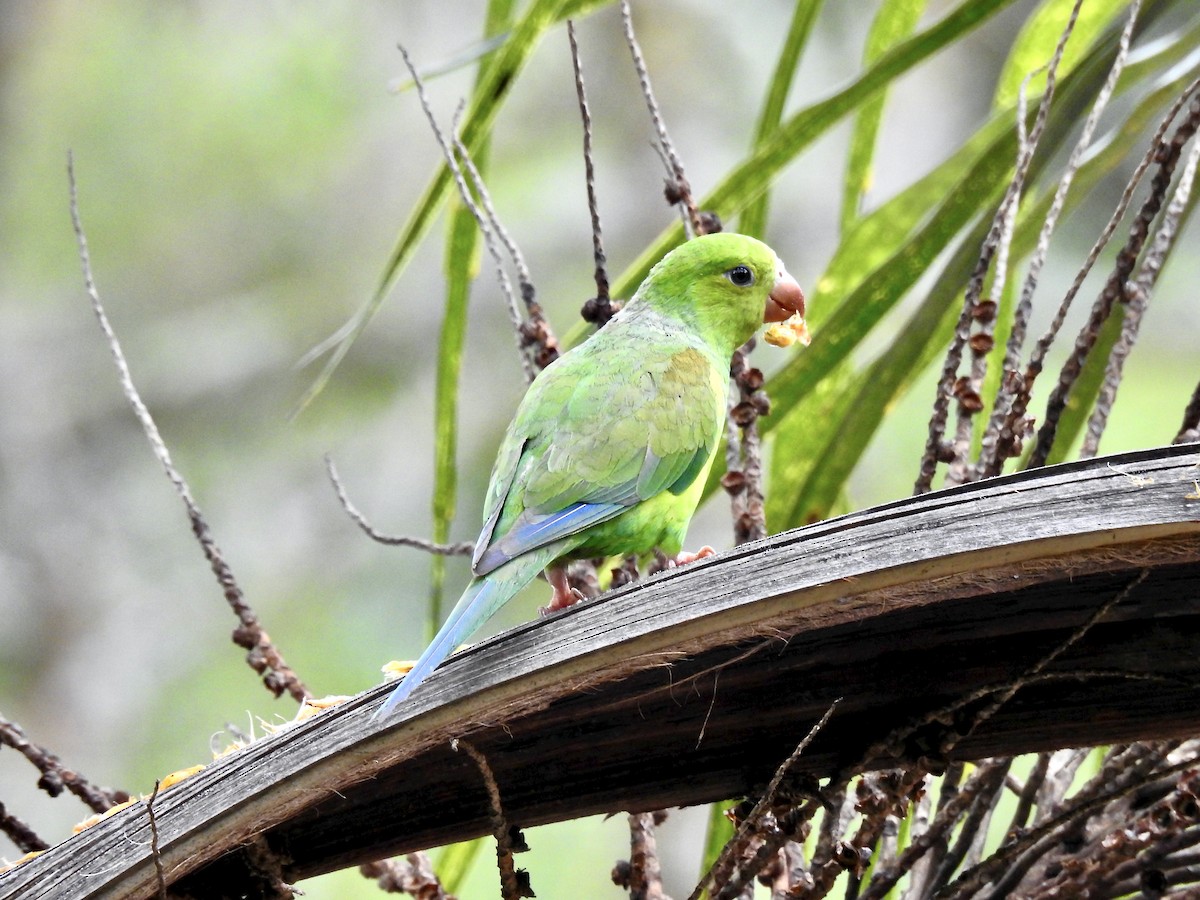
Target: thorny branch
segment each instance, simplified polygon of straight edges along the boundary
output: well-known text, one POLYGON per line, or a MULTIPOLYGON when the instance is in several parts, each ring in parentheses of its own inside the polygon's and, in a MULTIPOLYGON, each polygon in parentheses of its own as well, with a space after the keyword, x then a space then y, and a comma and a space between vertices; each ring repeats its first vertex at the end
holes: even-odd
POLYGON ((241 624, 233 632, 233 642, 247 651, 246 662, 260 675, 265 686, 278 698, 285 690, 300 704, 312 695, 275 647, 242 593, 182 475, 176 469, 154 421, 135 387, 123 352, 102 305, 92 274, 88 246, 79 214, 73 157, 68 153, 68 170, 71 218, 77 241, 86 289, 99 324, 106 338, 116 366, 123 391, 141 425, 153 451, 186 508, 192 529, 229 604, 241 624))

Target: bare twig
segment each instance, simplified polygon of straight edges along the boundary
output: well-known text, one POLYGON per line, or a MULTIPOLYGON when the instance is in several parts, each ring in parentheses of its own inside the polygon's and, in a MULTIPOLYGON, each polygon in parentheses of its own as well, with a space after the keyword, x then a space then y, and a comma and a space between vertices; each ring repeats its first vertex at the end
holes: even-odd
MULTIPOLYGON (((715 874, 726 869, 732 860, 738 859, 746 848, 748 839, 759 828, 773 805, 777 803, 781 784, 812 741, 828 722, 841 699, 833 702, 819 721, 811 728, 792 753, 777 769, 768 786, 725 847, 690 895, 689 900, 697 900, 713 881, 715 874)), ((767 863, 767 857, 778 849, 790 835, 784 834, 770 851, 751 863, 743 863, 722 886, 719 897, 735 897, 744 885, 749 884, 757 873, 767 863)), ((792 824, 797 828, 821 808, 819 802, 810 802, 803 806, 805 818, 797 817, 792 824)))
POLYGON ((0 745, 9 746, 27 759, 42 774, 36 785, 52 797, 57 797, 65 790, 79 798, 95 813, 102 813, 116 805, 131 799, 128 793, 94 786, 81 775, 65 767, 57 756, 48 750, 28 740, 20 726, 0 718, 0 745))
POLYGON ((583 131, 583 149, 586 188, 592 232, 596 295, 584 304, 581 314, 586 321, 602 327, 616 312, 610 297, 610 287, 606 269, 606 257, 603 247, 601 223, 598 210, 592 142, 592 121, 586 93, 578 44, 573 22, 568 19, 567 30, 573 67, 575 84, 583 131))
MULTIPOLYGON (((876 868, 868 887, 860 896, 859 900, 876 900, 887 895, 905 874, 936 845, 946 843, 952 830, 957 826, 962 815, 972 808, 977 797, 998 782, 1002 784, 1008 761, 998 760, 983 764, 948 801, 941 804, 929 828, 910 842, 893 865, 876 868)), ((930 885, 937 886, 949 861, 941 864, 930 885)), ((956 859, 950 871, 959 864, 956 859)))
MULTIPOLYGON (((9 813, 2 802, 0 802, 0 832, 10 839, 16 847, 24 853, 38 852, 49 849, 49 845, 25 822, 9 813)), ((4 866, 0 865, 0 873, 4 866)))
POLYGON ((454 895, 447 892, 433 871, 429 858, 425 853, 409 853, 404 862, 394 859, 383 860, 362 864, 358 870, 364 877, 376 879, 377 886, 386 893, 405 893, 419 900, 455 900, 454 895))
MULTIPOLYGON (((630 856, 625 887, 629 890, 630 900, 669 900, 663 892, 661 867, 659 862, 654 829, 666 819, 666 811, 631 814, 627 817, 630 830, 630 856)), ((619 862, 618 869, 626 870, 619 862)))
POLYGON ((233 632, 233 642, 247 651, 246 660, 276 698, 286 691, 300 703, 311 695, 294 671, 288 666, 245 599, 230 567, 223 557, 185 480, 175 467, 154 421, 136 389, 121 347, 104 310, 93 278, 88 247, 79 212, 73 157, 68 153, 68 170, 71 218, 78 244, 86 290, 113 357, 124 394, 140 423, 153 451, 186 508, 193 531, 230 606, 241 623, 233 632))
POLYGON ((456 185, 463 203, 471 212, 478 223, 488 251, 494 262, 496 277, 506 300, 522 366, 527 382, 532 382, 537 370, 533 356, 526 344, 524 337, 525 324, 496 242, 496 238, 488 219, 473 198, 451 143, 437 122, 423 82, 419 75, 404 45, 397 45, 405 64, 413 78, 419 101, 442 152, 456 185))
POLYGON ((150 852, 154 865, 159 896, 160 900, 167 900, 167 886, 159 846, 159 836, 156 817, 154 810, 154 805, 160 790, 161 780, 156 779, 153 790, 146 801, 146 809, 151 832, 150 852))
POLYGON ((1040 789, 1046 778, 1051 758, 1051 753, 1045 752, 1038 754, 1030 773, 1020 791, 1018 798, 1018 804, 1005 834, 1012 835, 1024 828, 1028 822, 1033 809, 1034 803, 1040 789))
POLYGON ((1110 354, 1102 387, 1087 426, 1087 430, 1079 458, 1090 458, 1095 456, 1120 384, 1124 364, 1136 340, 1141 321, 1164 262, 1174 246, 1183 216, 1187 211, 1197 165, 1200 160, 1200 140, 1193 144, 1174 194, 1164 213, 1157 232, 1141 263, 1138 273, 1124 291, 1129 298, 1119 337, 1110 354))
POLYGON ((1019 438, 1024 437, 1023 410, 1018 423, 1008 418, 1016 396, 1023 390, 1028 390, 1021 377, 1019 365, 1032 307, 1032 301, 1041 271, 1048 255, 1050 241, 1070 188, 1102 114, 1112 96, 1127 59, 1134 26, 1140 11, 1141 0, 1133 0, 1120 38, 1117 53, 1069 157, 1039 235, 1035 250, 1030 260, 1016 309, 1008 342, 1000 382, 991 417, 982 439, 976 477, 997 475, 1005 460, 1019 453, 1019 438))
POLYGON ((327 473, 344 510, 360 529, 372 539, 382 544, 408 547, 439 555, 470 555, 474 545, 469 542, 443 544, 416 537, 383 534, 375 529, 349 499, 331 457, 327 454, 325 458, 327 473))
POLYGON ((528 267, 518 246, 501 221, 495 209, 485 183, 467 148, 458 135, 459 121, 464 107, 460 103, 452 124, 451 135, 456 151, 478 197, 491 227, 509 254, 516 272, 521 296, 528 318, 519 328, 522 349, 533 356, 533 360, 538 369, 544 368, 556 359, 559 354, 558 343, 540 305, 536 300, 536 293, 528 267))
POLYGON ((944 441, 944 436, 950 402, 964 350, 968 344, 972 321, 990 321, 979 304, 987 274, 1001 242, 1010 208, 1018 204, 1032 158, 1042 135, 1055 89, 1057 68, 1075 23, 1082 0, 1076 0, 1047 69, 1047 83, 1037 110, 1034 126, 1019 147, 1015 170, 995 215, 965 292, 963 306, 951 345, 947 352, 936 394, 925 450, 914 489, 915 495, 930 491, 938 462, 953 462, 955 449, 944 441))
POLYGON ((658 137, 659 145, 669 176, 666 188, 667 203, 679 206, 686 227, 692 235, 702 235, 708 230, 696 206, 681 161, 672 144, 652 88, 647 67, 633 28, 631 9, 628 0, 621 0, 620 5, 625 37, 631 54, 645 101, 658 137))
POLYGON ((752 337, 732 358, 731 372, 737 391, 729 399, 727 418, 726 474, 721 481, 731 498, 735 543, 740 544, 766 537, 766 529, 762 476, 761 443, 757 427, 757 417, 770 411, 769 399, 762 389, 764 378, 762 371, 748 365, 748 354, 756 342, 752 337))
POLYGON ((1174 444, 1196 441, 1200 440, 1200 382, 1198 382, 1185 410, 1182 423, 1173 441, 1174 444))
MULTIPOLYGON (((1200 86, 1200 78, 1188 85, 1168 110, 1162 119, 1143 156, 1134 170, 1113 212, 1101 233, 1097 238, 1063 298, 1050 325, 1036 344, 1026 369, 1019 382, 1005 426, 1006 434, 1011 434, 1014 422, 1023 420, 1031 395, 1034 382, 1043 369, 1045 359, 1066 317, 1069 308, 1131 203, 1134 194, 1144 175, 1157 156, 1159 148, 1171 124, 1182 107, 1200 86)), ((997 466, 990 466, 986 474, 995 474, 998 470, 997 466)), ((1015 455, 1020 451, 1014 448, 1007 455, 1015 455)))
MULTIPOLYGON (((1193 97, 1186 115, 1169 142, 1164 142, 1157 134, 1153 143, 1153 158, 1158 164, 1150 192, 1135 219, 1126 243, 1118 254, 1113 270, 1095 303, 1087 321, 1078 334, 1072 353, 1060 371, 1059 378, 1047 402, 1046 414, 1028 463, 1028 469, 1044 465, 1054 442, 1060 417, 1065 409, 1070 392, 1099 336, 1101 327, 1110 314, 1116 301, 1127 302, 1126 284, 1145 242, 1151 224, 1163 203, 1184 144, 1192 137, 1200 123, 1200 98, 1193 97)), ((1189 94, 1198 82, 1194 82, 1185 94, 1189 94)))
POLYGON ((486 757, 467 740, 458 739, 451 742, 452 749, 463 749, 475 762, 484 780, 489 799, 489 816, 497 846, 497 859, 503 900, 518 900, 523 897, 534 897, 526 872, 515 868, 513 855, 516 850, 512 829, 504 816, 499 787, 486 757))
POLYGON ((999 758, 988 762, 977 769, 968 785, 974 793, 967 815, 962 824, 958 839, 945 856, 933 878, 932 885, 937 886, 947 883, 958 868, 973 853, 977 854, 979 842, 987 835, 990 818, 1003 791, 1004 780, 1012 764, 1012 758, 999 758))
MULTIPOLYGON (((992 885, 992 892, 987 896, 998 898, 1007 896, 1016 884, 1007 877, 1013 874, 1020 875, 1025 870, 1013 865, 1018 856, 1032 855, 1036 858, 1052 845, 1060 840, 1064 826, 1099 811, 1109 804, 1137 790, 1141 782, 1137 779, 1112 781, 1083 802, 1074 797, 1067 808, 1037 826, 1011 838, 987 859, 959 876, 954 882, 938 891, 935 900, 972 897, 985 885, 992 885)), ((1191 756, 1164 768, 1158 774, 1163 777, 1185 771, 1200 763, 1200 759, 1191 756)))

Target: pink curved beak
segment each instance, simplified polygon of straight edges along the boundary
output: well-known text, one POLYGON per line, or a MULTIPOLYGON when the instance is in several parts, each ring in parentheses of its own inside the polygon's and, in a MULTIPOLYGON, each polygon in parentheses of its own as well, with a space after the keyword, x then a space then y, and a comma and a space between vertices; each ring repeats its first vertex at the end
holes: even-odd
POLYGON ((782 322, 797 313, 805 316, 805 299, 799 284, 786 270, 781 262, 778 262, 775 283, 766 303, 763 322, 782 322))

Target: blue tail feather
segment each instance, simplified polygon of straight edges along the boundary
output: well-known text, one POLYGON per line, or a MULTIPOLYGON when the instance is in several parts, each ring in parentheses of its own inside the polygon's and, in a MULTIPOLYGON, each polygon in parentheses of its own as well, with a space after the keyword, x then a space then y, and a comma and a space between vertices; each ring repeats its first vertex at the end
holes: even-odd
POLYGON ((541 553, 528 554, 510 562, 485 577, 475 579, 470 583, 433 640, 387 700, 373 716, 377 720, 387 717, 467 638, 563 551, 561 547, 543 549, 541 553))

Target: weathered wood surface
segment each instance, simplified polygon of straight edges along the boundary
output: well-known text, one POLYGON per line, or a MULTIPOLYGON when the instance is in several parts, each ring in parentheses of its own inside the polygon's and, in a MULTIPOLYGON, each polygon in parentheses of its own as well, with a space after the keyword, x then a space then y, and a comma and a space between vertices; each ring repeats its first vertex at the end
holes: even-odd
MULTIPOLYGON (((1054 663, 1051 677, 1027 687, 955 751, 962 758, 1200 732, 1200 447, 1192 444, 1068 464, 905 500, 780 535, 626 588, 547 620, 529 623, 453 658, 382 729, 370 717, 389 689, 384 686, 230 756, 160 796, 155 804, 160 856, 169 883, 185 877, 198 890, 238 871, 238 848, 259 834, 289 862, 284 877, 297 879, 380 856, 487 833, 485 792, 477 767, 450 740, 467 737, 491 760, 511 822, 526 826, 594 813, 696 803, 741 795, 761 786, 835 697, 845 698, 801 763, 818 776, 859 753, 896 727, 986 686, 1004 685, 1064 640, 1102 603, 1128 586, 1144 568, 1151 573, 1121 604, 1054 663)), ((153 897, 157 891, 146 806, 139 803, 0 878, 0 898, 153 897)))

